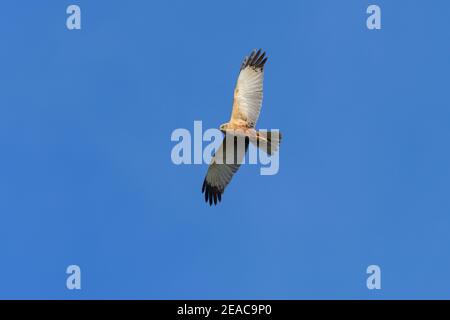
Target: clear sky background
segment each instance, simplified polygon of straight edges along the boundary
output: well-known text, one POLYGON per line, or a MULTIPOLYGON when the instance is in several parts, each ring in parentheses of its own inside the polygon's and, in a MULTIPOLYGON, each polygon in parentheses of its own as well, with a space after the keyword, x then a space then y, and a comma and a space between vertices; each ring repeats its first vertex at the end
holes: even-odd
POLYGON ((450 298, 450 107, 449 90, 450 62, 449 1, 338 1, 332 0, 276 1, 9 1, 1 2, 0 21, 0 298, 340 298, 450 298), (258 166, 243 166, 228 187, 220 205, 211 208, 204 203, 201 187, 208 165, 175 166, 170 159, 172 131, 177 128, 193 129, 193 120, 202 120, 204 128, 217 127, 229 119, 234 86, 243 57, 259 46, 268 52, 263 107, 258 127, 279 129, 284 133, 278 176, 260 176, 258 166), (82 290, 66 290, 66 267, 72 263, 82 267, 82 290), (370 32, 366 27, 367 5, 378 4, 382 11, 382 30, 370 32), (66 30, 67 5, 78 4, 82 11, 82 31, 66 30), (375 263, 382 269, 382 290, 372 291, 366 288, 366 268, 375 263))

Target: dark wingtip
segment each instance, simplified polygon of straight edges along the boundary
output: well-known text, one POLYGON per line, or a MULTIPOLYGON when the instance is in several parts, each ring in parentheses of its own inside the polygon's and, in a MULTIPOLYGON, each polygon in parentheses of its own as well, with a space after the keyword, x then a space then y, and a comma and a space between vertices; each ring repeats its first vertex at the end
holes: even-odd
POLYGON ((220 191, 219 188, 209 185, 205 179, 203 183, 202 189, 202 193, 206 194, 205 195, 205 202, 208 203, 208 201, 211 207, 214 202, 214 205, 217 205, 220 201, 221 203, 221 196, 223 192, 220 191))
POLYGON ((266 52, 262 51, 262 49, 258 49, 258 50, 254 49, 250 55, 246 57, 245 58, 241 66, 241 70, 244 69, 249 66, 255 68, 253 69, 258 69, 263 70, 266 62, 267 61, 266 52))

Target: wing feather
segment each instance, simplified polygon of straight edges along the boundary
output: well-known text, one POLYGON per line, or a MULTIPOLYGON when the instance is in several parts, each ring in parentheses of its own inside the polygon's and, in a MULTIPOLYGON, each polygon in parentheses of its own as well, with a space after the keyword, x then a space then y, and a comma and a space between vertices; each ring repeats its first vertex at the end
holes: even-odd
POLYGON ((230 123, 240 123, 245 122, 248 127, 254 127, 259 117, 263 96, 263 88, 264 66, 267 60, 264 51, 261 55, 261 49, 257 51, 255 49, 250 55, 246 57, 242 63, 235 90, 232 116, 230 123))
POLYGON ((248 138, 245 138, 244 144, 239 143, 237 136, 227 135, 224 139, 221 145, 217 150, 212 160, 203 183, 202 191, 205 195, 205 201, 212 205, 212 203, 216 204, 221 201, 222 195, 226 187, 230 182, 233 176, 238 170, 248 148, 249 142, 248 138), (227 152, 227 140, 233 138, 233 143, 231 144, 233 147, 233 153, 227 152), (232 155, 234 158, 230 159, 232 155))

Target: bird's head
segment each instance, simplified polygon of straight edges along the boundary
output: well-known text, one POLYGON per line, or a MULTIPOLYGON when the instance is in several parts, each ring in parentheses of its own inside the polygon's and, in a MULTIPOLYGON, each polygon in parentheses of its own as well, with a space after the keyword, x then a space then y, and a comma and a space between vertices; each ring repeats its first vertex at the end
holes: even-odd
POLYGON ((219 128, 223 133, 225 133, 228 127, 228 123, 223 123, 225 124, 221 124, 219 128))

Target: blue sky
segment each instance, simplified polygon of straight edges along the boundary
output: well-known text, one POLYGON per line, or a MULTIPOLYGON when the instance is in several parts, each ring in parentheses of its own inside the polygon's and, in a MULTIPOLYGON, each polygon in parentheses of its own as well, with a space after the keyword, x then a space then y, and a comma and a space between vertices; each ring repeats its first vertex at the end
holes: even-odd
POLYGON ((450 70, 449 3, 420 1, 176 1, 20 1, 4 1, 0 15, 0 146, 0 298, 151 298, 271 298, 275 299, 332 298, 450 298, 450 196, 450 105, 448 87, 450 70), (229 119, 235 82, 243 56, 259 46, 268 52, 263 107, 258 127, 279 129, 284 133, 277 176, 260 176, 258 166, 243 166, 228 187, 221 204, 213 208, 204 204, 201 189, 207 165, 174 166, 170 159, 172 131, 177 128, 192 129, 194 120, 202 120, 205 128, 218 126, 229 119), (370 31, 366 28, 366 7, 373 2, 382 8, 382 30, 370 31), (65 26, 67 5, 78 4, 82 11, 82 30, 68 31, 65 26), (373 263, 382 267, 382 290, 366 289, 366 268, 373 263), (82 290, 66 290, 66 266, 73 264, 81 266, 82 290))

